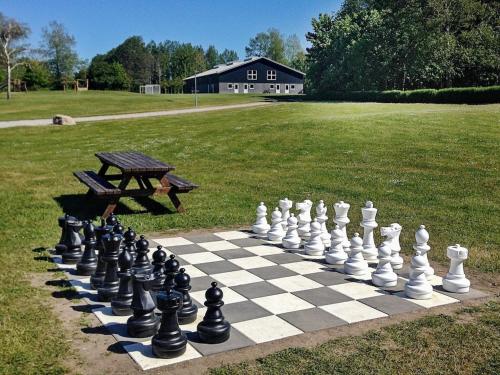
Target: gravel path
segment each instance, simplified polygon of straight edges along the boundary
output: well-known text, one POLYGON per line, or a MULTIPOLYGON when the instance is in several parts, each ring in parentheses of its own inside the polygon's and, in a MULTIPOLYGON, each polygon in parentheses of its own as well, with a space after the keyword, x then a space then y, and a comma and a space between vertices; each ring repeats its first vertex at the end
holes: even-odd
MULTIPOLYGON (((245 108, 261 106, 272 104, 272 102, 258 102, 254 103, 249 103, 241 104, 192 108, 173 110, 125 114, 105 115, 82 117, 73 117, 77 123, 82 122, 89 122, 124 119, 140 118, 177 115, 204 112, 232 109, 245 108)), ((39 126, 52 125, 52 118, 48 119, 19 120, 7 121, 0 121, 0 128, 7 128, 21 126, 39 126)))

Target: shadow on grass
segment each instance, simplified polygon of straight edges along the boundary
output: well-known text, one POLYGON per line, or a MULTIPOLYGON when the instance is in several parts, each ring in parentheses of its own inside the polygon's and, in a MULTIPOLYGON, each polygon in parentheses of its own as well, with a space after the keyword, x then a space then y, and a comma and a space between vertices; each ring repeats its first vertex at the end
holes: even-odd
MULTIPOLYGON (((77 217, 80 219, 92 219, 99 218, 103 213, 107 206, 107 202, 104 200, 88 197, 84 194, 69 194, 65 195, 61 195, 54 198, 64 213, 77 217)), ((134 200, 144 208, 143 210, 138 210, 132 209, 123 203, 123 199, 131 199, 129 198, 122 198, 115 209, 114 213, 121 216, 133 214, 148 214, 156 215, 173 214, 177 212, 170 209, 161 203, 150 197, 135 197, 134 200)))

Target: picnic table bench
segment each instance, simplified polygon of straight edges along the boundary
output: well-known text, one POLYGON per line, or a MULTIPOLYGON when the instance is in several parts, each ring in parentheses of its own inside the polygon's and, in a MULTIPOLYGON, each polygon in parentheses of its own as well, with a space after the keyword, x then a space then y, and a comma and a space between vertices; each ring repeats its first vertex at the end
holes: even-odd
POLYGON ((116 207, 121 197, 136 197, 167 194, 179 213, 185 210, 176 194, 186 193, 198 187, 198 185, 170 173, 176 167, 149 157, 141 153, 135 152, 99 152, 94 155, 101 161, 102 165, 98 172, 90 171, 83 171, 73 172, 74 176, 89 188, 86 196, 94 196, 109 202, 102 216, 104 218, 110 215, 116 207), (120 169, 119 174, 106 174, 111 166, 120 169), (137 182, 138 188, 126 189, 132 179, 137 182), (159 186, 154 187, 150 179, 155 179, 159 181, 159 186), (109 181, 119 181, 118 186, 114 185, 109 181))

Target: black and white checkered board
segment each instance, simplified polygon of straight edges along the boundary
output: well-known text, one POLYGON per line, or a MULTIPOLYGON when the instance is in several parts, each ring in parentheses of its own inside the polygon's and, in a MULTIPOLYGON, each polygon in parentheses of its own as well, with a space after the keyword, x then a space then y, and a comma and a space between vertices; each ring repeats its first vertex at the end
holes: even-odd
POLYGON ((435 276, 431 282, 436 287, 432 300, 412 300, 405 297, 403 292, 407 268, 402 270, 396 287, 383 290, 372 285, 369 277, 352 277, 342 273, 342 267, 325 264, 324 257, 313 257, 285 250, 278 244, 254 237, 249 231, 227 231, 210 234, 192 235, 150 239, 150 247, 153 252, 157 244, 164 246, 168 253, 174 253, 182 266, 191 277, 191 296, 200 308, 197 321, 180 327, 188 334, 189 343, 185 354, 175 359, 159 359, 152 355, 150 339, 136 339, 127 336, 126 318, 112 315, 109 303, 98 302, 96 291, 90 289, 88 277, 75 277, 75 267, 61 264, 59 257, 53 257, 60 268, 69 271, 71 283, 88 303, 95 306, 94 313, 139 365, 144 370, 296 335, 306 332, 329 328, 457 302, 461 300, 480 297, 485 294, 475 290, 463 295, 448 293, 441 288, 441 277, 435 276), (205 290, 216 280, 224 293, 223 313, 232 326, 231 337, 227 342, 219 344, 203 344, 197 339, 196 328, 206 309, 203 305, 205 290))

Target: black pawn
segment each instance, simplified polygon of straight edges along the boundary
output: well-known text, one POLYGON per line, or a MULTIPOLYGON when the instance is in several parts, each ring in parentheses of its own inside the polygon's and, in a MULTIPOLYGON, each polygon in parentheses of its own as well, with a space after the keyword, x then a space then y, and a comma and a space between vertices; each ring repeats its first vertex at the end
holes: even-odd
POLYGON ((119 223, 118 217, 111 213, 106 219, 106 224, 112 227, 119 223))
POLYGON ((81 238, 79 232, 82 227, 82 222, 76 219, 67 219, 66 222, 66 230, 64 244, 66 245, 66 249, 62 255, 62 259, 63 263, 68 264, 75 264, 79 262, 83 254, 81 247, 82 243, 81 238))
POLYGON ((203 304, 208 308, 202 322, 198 323, 197 330, 200 339, 204 342, 212 344, 224 342, 230 338, 230 324, 225 320, 221 310, 221 308, 225 303, 222 301, 223 295, 222 289, 218 288, 216 282, 212 282, 211 287, 205 292, 206 302, 203 304))
POLYGON ((103 283, 98 289, 98 296, 101 301, 109 301, 117 295, 119 287, 119 281, 117 273, 117 264, 120 252, 120 247, 123 237, 117 234, 107 234, 102 239, 104 247, 104 253, 102 259, 105 263, 106 267, 106 272, 103 283))
POLYGON ((165 263, 165 275, 166 275, 164 283, 164 290, 168 290, 166 289, 171 288, 173 289, 175 286, 175 280, 174 282, 175 277, 179 270, 180 265, 178 261, 175 259, 175 255, 171 254, 169 258, 165 263))
POLYGON ((124 234, 124 229, 122 225, 119 222, 113 226, 113 233, 118 234, 123 236, 124 234))
POLYGON ((178 312, 178 319, 180 324, 187 324, 195 321, 197 316, 198 308, 192 301, 189 292, 191 288, 190 283, 190 276, 186 273, 184 268, 181 268, 179 272, 175 277, 175 290, 182 295, 182 305, 178 312))
POLYGON ((118 274, 119 280, 120 278, 118 293, 111 303, 112 310, 114 315, 124 316, 132 314, 131 304, 133 295, 132 280, 132 274, 131 270, 133 262, 133 258, 125 247, 120 254, 118 260, 118 264, 120 268, 120 272, 118 274))
POLYGON ((177 314, 178 309, 182 306, 182 299, 181 295, 169 289, 168 290, 157 293, 158 309, 162 311, 161 324, 157 334, 154 335, 152 339, 152 350, 154 355, 161 358, 170 358, 180 356, 185 352, 187 343, 187 336, 180 330, 177 314))
POLYGON ((97 257, 95 251, 96 242, 95 231, 95 227, 91 221, 84 221, 84 236, 85 238, 83 242, 84 248, 83 256, 80 261, 77 265, 77 271, 76 271, 78 275, 84 275, 88 276, 93 274, 95 272, 97 265, 97 257))
POLYGON ((131 255, 135 263, 136 255, 136 246, 135 244, 136 234, 131 227, 128 227, 128 229, 124 234, 124 244, 128 251, 131 255))
POLYGON ((157 332, 160 322, 159 318, 155 315, 154 310, 156 306, 149 290, 153 279, 150 274, 137 273, 133 272, 132 280, 133 284, 133 295, 131 307, 133 311, 133 315, 127 321, 127 329, 130 336, 139 338, 152 336, 157 332))
POLYGON ((61 254, 65 252, 67 247, 66 246, 64 242, 66 239, 66 222, 69 220, 78 220, 72 216, 65 214, 65 215, 58 218, 58 224, 60 228, 61 226, 61 236, 59 242, 55 246, 56 254, 61 254))
POLYGON ((161 245, 158 245, 156 251, 152 253, 153 262, 152 260, 153 269, 153 273, 155 277, 154 281, 152 283, 152 290, 156 292, 163 289, 163 285, 165 278, 165 273, 164 266, 166 261, 167 253, 163 250, 161 245))
POLYGON ((133 268, 135 272, 144 273, 151 273, 153 268, 148 257, 149 247, 149 243, 142 234, 137 242, 136 241, 137 256, 135 260, 133 268))
POLYGON ((104 249, 102 239, 104 236, 111 233, 113 227, 106 224, 104 220, 101 220, 101 225, 95 228, 96 240, 96 249, 98 252, 98 259, 97 266, 95 272, 91 276, 90 280, 90 284, 93 289, 97 289, 103 283, 106 272, 106 267, 105 263, 102 259, 104 253, 104 249))

